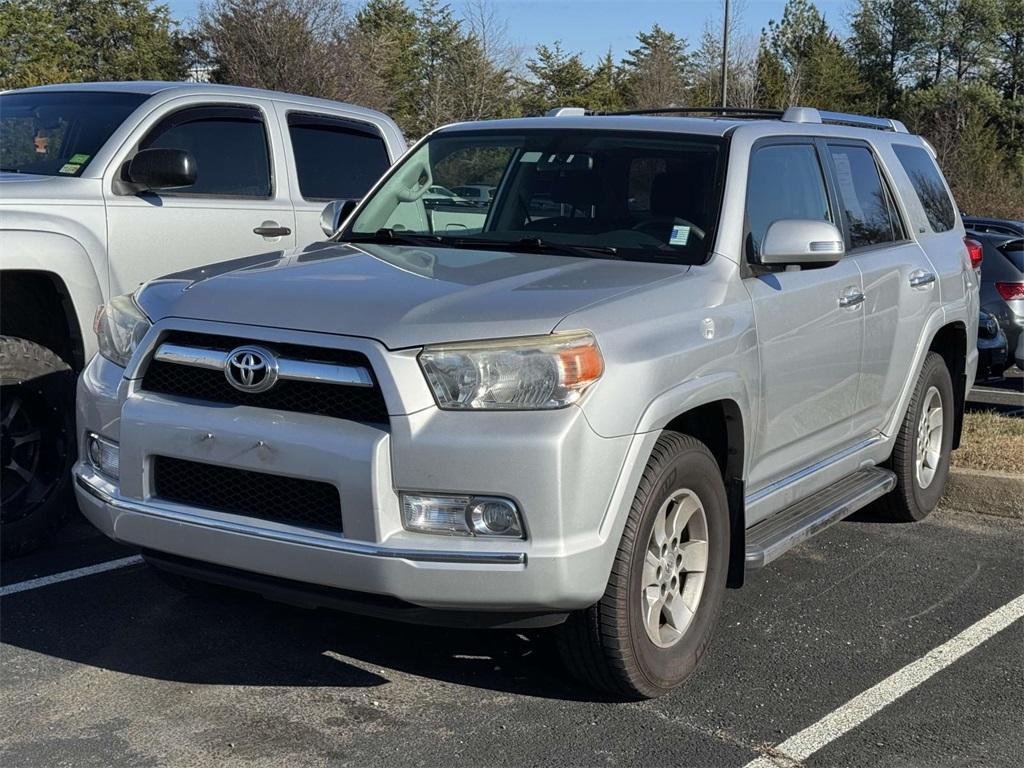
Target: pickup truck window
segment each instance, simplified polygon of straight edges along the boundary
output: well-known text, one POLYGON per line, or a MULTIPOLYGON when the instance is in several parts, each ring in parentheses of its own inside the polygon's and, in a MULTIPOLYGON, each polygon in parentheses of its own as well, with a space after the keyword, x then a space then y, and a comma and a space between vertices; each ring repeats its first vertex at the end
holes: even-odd
POLYGON ((751 250, 755 256, 769 226, 777 220, 791 219, 832 220, 825 181, 816 148, 810 143, 768 144, 755 149, 750 161, 747 194, 747 215, 751 250))
POLYGON ((88 166, 94 156, 126 118, 149 97, 145 94, 124 93, 47 91, 11 93, 0 96, 0 170, 7 172, 53 176, 79 176, 88 166))
POLYGON ((361 198, 390 165, 387 149, 379 132, 370 125, 323 116, 292 113, 287 118, 301 195, 308 200, 324 200, 361 198))
POLYGON ((158 148, 189 150, 196 162, 197 178, 193 185, 160 194, 268 198, 272 193, 268 140, 259 109, 248 107, 199 107, 179 111, 162 120, 140 143, 139 149, 158 148))
POLYGON ((902 229, 890 198, 882 182, 872 152, 865 146, 835 145, 830 143, 829 147, 838 195, 845 213, 846 222, 849 232, 849 250, 902 240, 902 229))
POLYGON ((893 149, 899 161, 909 178, 933 231, 938 233, 947 231, 955 227, 956 215, 948 193, 933 159, 926 150, 920 147, 907 145, 894 145, 893 149))
POLYGON ((635 259, 693 264, 705 261, 713 242, 721 196, 721 139, 696 135, 541 129, 526 129, 513 133, 490 131, 456 133, 429 138, 391 172, 386 180, 368 200, 341 239, 365 239, 371 237, 419 236, 424 248, 433 244, 482 249, 543 250, 581 257, 635 259), (643 211, 630 201, 644 199, 643 211), (434 191, 443 188, 455 196, 434 191))

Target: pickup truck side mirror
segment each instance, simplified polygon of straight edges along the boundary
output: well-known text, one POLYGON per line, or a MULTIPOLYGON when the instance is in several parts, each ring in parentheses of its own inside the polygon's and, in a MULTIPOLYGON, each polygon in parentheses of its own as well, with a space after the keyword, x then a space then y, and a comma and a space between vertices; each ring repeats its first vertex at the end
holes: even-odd
POLYGON ((322 230, 328 238, 333 237, 339 230, 342 224, 354 210, 361 200, 357 198, 333 200, 326 205, 321 214, 320 222, 322 230))
POLYGON ((836 264, 845 254, 844 239, 837 227, 830 222, 819 220, 785 219, 775 221, 769 227, 761 243, 759 263, 763 265, 788 266, 828 266, 836 264))
POLYGON ((176 149, 150 148, 139 151, 129 162, 126 173, 127 181, 144 189, 158 190, 185 187, 194 184, 196 180, 196 164, 192 154, 185 150, 176 149))

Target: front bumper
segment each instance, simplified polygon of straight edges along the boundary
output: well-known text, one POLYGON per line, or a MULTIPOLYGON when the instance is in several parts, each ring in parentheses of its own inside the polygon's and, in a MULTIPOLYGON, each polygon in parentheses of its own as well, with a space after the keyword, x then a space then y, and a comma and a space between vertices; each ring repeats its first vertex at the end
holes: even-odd
POLYGON ((578 408, 552 413, 452 413, 432 408, 392 416, 389 430, 327 418, 239 406, 209 406, 143 392, 115 366, 97 356, 79 379, 78 435, 94 432, 121 443, 120 480, 115 485, 82 460, 75 467, 75 489, 83 514, 107 536, 145 551, 272 579, 391 598, 429 610, 487 613, 559 613, 590 606, 603 595, 616 546, 612 504, 633 438, 602 438, 592 431, 578 408), (341 493, 344 535, 182 505, 153 495, 150 458, 160 455, 334 483, 341 493), (528 536, 524 541, 412 534, 401 526, 398 491, 487 493, 513 498, 523 512, 528 536))

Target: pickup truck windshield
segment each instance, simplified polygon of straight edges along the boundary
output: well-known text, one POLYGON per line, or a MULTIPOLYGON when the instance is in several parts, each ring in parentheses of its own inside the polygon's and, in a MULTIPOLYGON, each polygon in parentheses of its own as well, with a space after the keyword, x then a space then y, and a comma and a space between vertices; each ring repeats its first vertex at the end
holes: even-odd
POLYGON ((721 141, 716 138, 690 135, 598 130, 578 131, 538 129, 513 133, 492 131, 443 133, 429 139, 398 165, 366 202, 341 239, 352 241, 414 242, 421 247, 444 246, 550 252, 583 257, 702 263, 708 257, 720 203, 721 141))
POLYGON ((145 94, 102 92, 47 91, 39 92, 10 93, 0 96, 0 171, 53 176, 78 176, 124 119, 149 97, 145 94))

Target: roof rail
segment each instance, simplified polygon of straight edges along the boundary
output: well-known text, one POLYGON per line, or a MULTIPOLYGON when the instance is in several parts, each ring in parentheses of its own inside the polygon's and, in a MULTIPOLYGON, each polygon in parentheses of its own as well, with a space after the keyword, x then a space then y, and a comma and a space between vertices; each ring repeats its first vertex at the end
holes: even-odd
POLYGON ((622 115, 693 114, 707 114, 717 116, 748 117, 761 118, 780 118, 783 114, 781 110, 769 109, 725 107, 660 107, 652 108, 605 112, 594 112, 590 114, 611 116, 622 115))
POLYGON ((786 122, 798 123, 833 124, 867 128, 902 133, 908 133, 907 129, 901 121, 893 119, 828 111, 823 111, 810 107, 794 107, 787 108, 781 119, 786 122))

